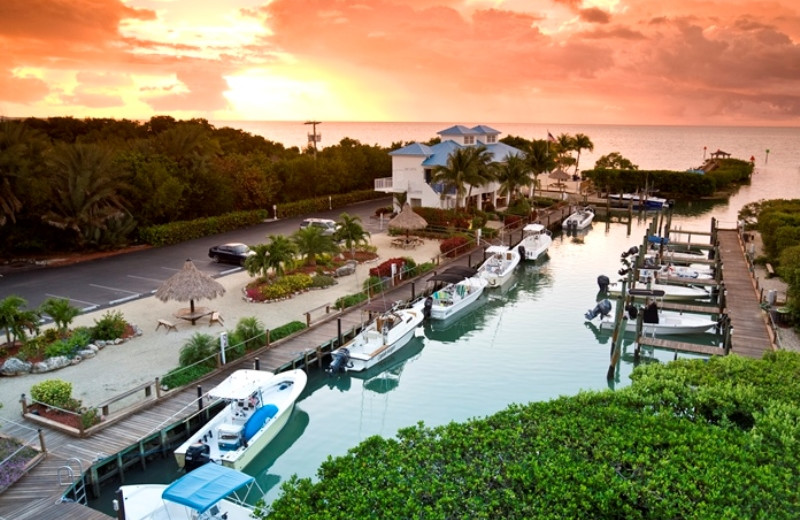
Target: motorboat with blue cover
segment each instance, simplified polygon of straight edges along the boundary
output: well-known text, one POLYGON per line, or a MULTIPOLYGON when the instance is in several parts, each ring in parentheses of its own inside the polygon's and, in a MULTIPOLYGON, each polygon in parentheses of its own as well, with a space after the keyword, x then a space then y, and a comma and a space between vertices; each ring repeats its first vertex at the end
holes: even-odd
POLYGON ((488 283, 486 279, 476 276, 477 270, 463 266, 454 266, 428 279, 428 283, 434 283, 431 294, 425 300, 424 309, 425 317, 436 320, 444 320, 453 316, 465 309, 471 304, 479 299, 488 283))
POLYGON ((264 493, 258 485, 254 477, 233 469, 215 464, 207 464, 186 474, 171 484, 147 484, 122 486, 117 490, 114 505, 119 520, 244 520, 253 518, 254 507, 250 505, 263 497, 264 493))
POLYGON ((208 398, 225 402, 224 408, 178 448, 174 452, 178 465, 188 471, 209 461, 240 470, 252 461, 282 429, 288 420, 296 401, 307 384, 307 375, 302 369, 294 369, 276 374, 257 370, 238 370, 234 372, 208 393, 208 398))

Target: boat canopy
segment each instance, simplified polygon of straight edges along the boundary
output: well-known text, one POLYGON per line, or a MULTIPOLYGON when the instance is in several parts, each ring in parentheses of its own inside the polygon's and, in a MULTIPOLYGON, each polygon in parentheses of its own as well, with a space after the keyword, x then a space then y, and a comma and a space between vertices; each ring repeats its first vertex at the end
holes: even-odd
POLYGON ((545 228, 542 224, 538 223, 533 223, 531 224, 527 224, 523 229, 524 232, 535 232, 539 233, 543 231, 545 228))
POLYGON ((218 385, 208 392, 210 397, 220 399, 229 399, 233 400, 246 399, 258 389, 265 385, 276 376, 272 372, 266 371, 244 369, 235 371, 218 385))
POLYGON ((487 253, 492 253, 490 254, 499 253, 504 253, 508 251, 508 247, 507 246, 495 245, 491 245, 484 251, 487 253))
POLYGON ((191 508, 199 513, 203 513, 215 504, 234 492, 252 483, 255 479, 251 476, 230 468, 212 463, 208 463, 190 472, 167 487, 162 494, 162 499, 183 505, 191 508))
POLYGON ((650 235, 646 238, 648 238, 648 242, 655 244, 661 244, 665 245, 669 243, 669 239, 665 237, 662 237, 654 235, 650 235))

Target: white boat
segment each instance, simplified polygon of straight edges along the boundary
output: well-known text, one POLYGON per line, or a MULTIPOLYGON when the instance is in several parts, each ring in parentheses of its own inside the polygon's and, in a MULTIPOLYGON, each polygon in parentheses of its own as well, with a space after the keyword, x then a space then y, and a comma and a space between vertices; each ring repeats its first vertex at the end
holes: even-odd
POLYGON ((329 373, 349 371, 362 371, 370 368, 395 353, 408 343, 415 334, 423 334, 422 330, 416 331, 424 319, 424 300, 420 300, 409 308, 392 309, 382 314, 370 323, 353 339, 331 353, 332 360, 327 370, 329 373))
POLYGON ((609 197, 612 201, 616 201, 623 204, 628 205, 632 203, 634 208, 637 209, 643 208, 649 210, 657 210, 668 207, 669 203, 668 199, 652 196, 646 196, 642 194, 628 193, 624 193, 620 194, 610 194, 609 197))
POLYGON ((518 248, 509 248, 505 246, 494 245, 488 247, 486 251, 489 255, 485 262, 479 267, 477 275, 487 281, 489 287, 499 287, 511 278, 514 270, 519 263, 521 258, 518 248))
POLYGON ((531 261, 535 261, 547 252, 552 242, 552 236, 549 230, 541 224, 537 223, 527 224, 523 229, 523 237, 516 249, 525 260, 531 261))
POLYGON ((708 261, 706 254, 699 252, 677 251, 667 250, 662 253, 662 261, 665 262, 675 264, 691 264, 695 262, 699 262, 708 261))
POLYGON ((307 384, 307 375, 302 369, 295 369, 275 374, 266 371, 250 370, 237 370, 208 393, 209 398, 225 401, 225 407, 198 431, 173 452, 179 466, 190 470, 209 461, 240 470, 253 460, 281 430, 289 419, 295 403, 307 384))
POLYGON ((171 484, 149 484, 121 486, 117 491, 113 506, 119 520, 189 520, 214 519, 243 520, 253 518, 254 507, 247 504, 262 498, 264 494, 253 477, 233 469, 214 464, 207 464, 186 474, 171 484))
POLYGON ((432 294, 424 300, 424 316, 434 320, 444 320, 453 316, 465 309, 471 304, 479 299, 488 283, 486 279, 476 276, 476 270, 471 268, 455 266, 448 269, 432 277, 427 281, 435 283, 432 294))
POLYGON ((682 280, 690 279, 691 280, 705 281, 712 280, 713 276, 709 269, 697 269, 690 266, 676 266, 671 264, 661 265, 658 270, 655 271, 658 278, 674 278, 682 280))
MULTIPOLYGON (((631 296, 640 297, 648 297, 657 294, 660 299, 667 301, 689 301, 706 299, 710 298, 710 294, 706 289, 699 287, 664 284, 653 282, 645 284, 643 283, 636 284, 628 291, 631 296)), ((617 296, 621 294, 621 284, 615 283, 609 285, 608 294, 613 296, 617 296)))
POLYGON ((595 215, 594 208, 587 206, 585 207, 576 209, 573 213, 562 222, 562 229, 569 230, 582 230, 588 227, 592 222, 595 215))
MULTIPOLYGON (((629 305, 626 309, 624 316, 628 318, 625 328, 625 333, 636 333, 638 312, 642 312, 642 334, 648 336, 657 336, 705 333, 716 326, 717 322, 708 318, 695 315, 672 312, 665 312, 659 308, 655 302, 651 302, 647 307, 640 311, 638 307, 629 305)), ((586 313, 585 318, 590 321, 599 314, 600 318, 599 329, 603 332, 612 333, 616 325, 610 312, 611 306, 609 300, 604 300, 593 309, 586 313)))

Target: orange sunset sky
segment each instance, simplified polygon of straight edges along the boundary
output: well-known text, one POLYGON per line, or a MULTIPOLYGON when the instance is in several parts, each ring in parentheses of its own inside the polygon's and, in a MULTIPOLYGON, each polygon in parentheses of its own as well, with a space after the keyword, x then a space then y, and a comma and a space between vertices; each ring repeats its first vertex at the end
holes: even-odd
POLYGON ((800 2, 792 1, 687 0, 121 0, 0 0, 0 116, 69 116, 144 119, 165 113, 180 119, 200 117, 212 120, 265 120, 493 122, 800 126, 800 2))

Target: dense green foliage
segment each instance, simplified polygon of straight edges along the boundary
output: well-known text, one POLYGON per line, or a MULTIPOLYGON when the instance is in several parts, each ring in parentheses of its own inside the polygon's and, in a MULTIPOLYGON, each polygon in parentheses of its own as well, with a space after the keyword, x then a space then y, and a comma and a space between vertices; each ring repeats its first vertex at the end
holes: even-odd
POLYGON ((276 341, 307 328, 307 325, 305 323, 298 321, 292 321, 269 331, 271 341, 276 341))
POLYGON ((684 198, 689 199, 710 196, 719 191, 727 190, 750 181, 753 169, 752 163, 735 159, 719 159, 717 168, 704 174, 685 171, 660 171, 605 169, 586 170, 582 172, 583 177, 591 180, 597 189, 605 193, 635 193, 647 190, 656 192, 661 196, 679 199, 684 198))
POLYGON ((176 368, 167 373, 161 380, 162 386, 167 389, 172 389, 181 387, 196 381, 207 374, 213 371, 214 367, 207 365, 195 365, 188 367, 182 367, 176 368))
POLYGON ((111 340, 121 338, 125 332, 128 324, 120 311, 106 311, 99 320, 95 320, 95 324, 92 330, 92 337, 96 340, 111 340))
POLYGON ((800 405, 800 354, 780 351, 757 361, 733 356, 641 366, 634 371, 632 386, 616 391, 588 392, 547 402, 514 405, 490 417, 430 428, 422 424, 399 431, 396 438, 370 437, 343 457, 329 458, 318 471, 319 482, 295 477, 283 485, 283 495, 256 516, 272 519, 429 518, 488 518, 521 519, 548 518, 702 519, 735 518, 793 519, 800 516, 800 405))
POLYGON ((281 218, 342 206, 372 197, 385 195, 372 192, 374 178, 391 176, 391 160, 385 148, 365 145, 347 138, 314 154, 279 144, 234 128, 216 128, 203 119, 179 121, 167 116, 155 116, 145 123, 125 120, 57 118, 0 121, 0 241, 8 246, 1 253, 9 255, 92 248, 111 248, 138 241, 160 246, 249 225, 274 216, 273 205, 281 218))
POLYGON ((65 409, 69 409, 72 402, 72 383, 58 379, 49 379, 36 384, 31 387, 31 396, 33 400, 55 407, 65 409))
POLYGON ((348 308, 367 300, 368 296, 366 292, 360 292, 355 294, 342 296, 337 299, 334 304, 335 308, 340 310, 348 308))

